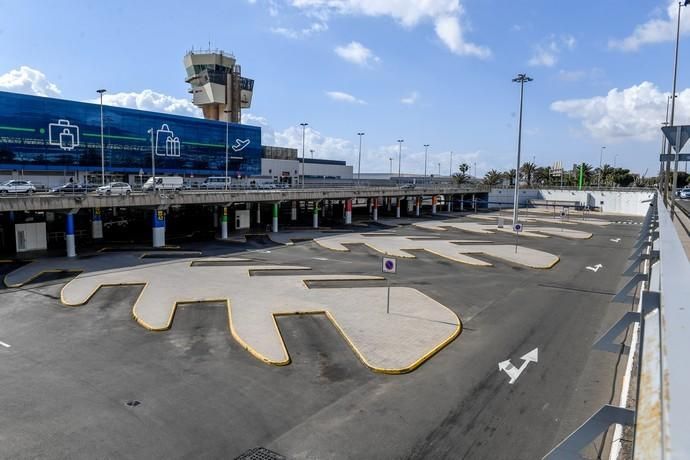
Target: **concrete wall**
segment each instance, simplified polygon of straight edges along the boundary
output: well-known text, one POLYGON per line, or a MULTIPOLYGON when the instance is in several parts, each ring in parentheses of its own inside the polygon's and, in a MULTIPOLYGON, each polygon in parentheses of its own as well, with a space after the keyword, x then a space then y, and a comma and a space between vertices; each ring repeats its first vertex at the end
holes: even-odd
MULTIPOLYGON (((305 162, 304 176, 318 178, 325 176, 329 178, 352 179, 353 175, 353 167, 346 165, 323 164, 305 162)), ((266 176, 281 177, 283 172, 289 172, 291 177, 297 177, 301 174, 300 163, 296 160, 289 160, 271 159, 263 158, 261 161, 261 175, 266 176)))
MULTIPOLYGON (((649 208, 649 202, 644 202, 654 197, 654 192, 649 190, 627 189, 617 190, 572 190, 548 189, 532 190, 528 189, 520 191, 520 205, 526 205, 529 199, 579 202, 583 207, 598 208, 601 212, 614 214, 644 216, 649 208)), ((502 207, 512 207, 513 189, 492 189, 489 195, 489 208, 498 208, 500 202, 502 207)))

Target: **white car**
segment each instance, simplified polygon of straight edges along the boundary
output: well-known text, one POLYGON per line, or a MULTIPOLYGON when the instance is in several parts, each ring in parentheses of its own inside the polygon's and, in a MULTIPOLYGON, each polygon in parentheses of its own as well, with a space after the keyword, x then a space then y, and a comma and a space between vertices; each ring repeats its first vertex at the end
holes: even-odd
POLYGON ((121 182, 112 182, 108 184, 97 188, 97 193, 100 195, 128 195, 132 192, 132 188, 129 184, 121 182))
POLYGON ((682 199, 689 199, 690 197, 690 188, 682 188, 679 193, 679 197, 682 199))
POLYGON ((36 191, 36 187, 29 181, 19 180, 12 180, 0 185, 0 194, 17 193, 25 193, 30 194, 36 191))

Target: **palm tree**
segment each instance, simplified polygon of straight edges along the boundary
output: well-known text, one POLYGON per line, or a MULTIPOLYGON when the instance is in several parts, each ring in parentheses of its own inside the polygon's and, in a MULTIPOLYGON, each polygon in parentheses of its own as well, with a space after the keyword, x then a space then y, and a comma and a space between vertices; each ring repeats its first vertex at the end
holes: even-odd
POLYGON ((533 163, 529 162, 525 162, 521 167, 521 173, 522 175, 525 179, 527 183, 527 186, 531 186, 534 173, 536 169, 536 165, 533 163))
POLYGON ((534 173, 534 180, 538 183, 542 185, 551 185, 551 179, 552 181, 551 172, 551 167, 538 167, 534 173))
POLYGON ((503 178, 503 175, 495 169, 492 169, 486 173, 483 180, 484 184, 491 186, 494 186, 500 184, 503 178))
POLYGON ((514 182, 516 173, 515 169, 511 169, 511 170, 503 172, 502 175, 503 179, 508 181, 509 185, 514 185, 514 182))
POLYGON ((459 166, 459 172, 453 175, 454 179, 454 180, 457 184, 461 184, 465 183, 469 181, 469 177, 468 172, 470 170, 470 166, 466 163, 461 163, 459 166))

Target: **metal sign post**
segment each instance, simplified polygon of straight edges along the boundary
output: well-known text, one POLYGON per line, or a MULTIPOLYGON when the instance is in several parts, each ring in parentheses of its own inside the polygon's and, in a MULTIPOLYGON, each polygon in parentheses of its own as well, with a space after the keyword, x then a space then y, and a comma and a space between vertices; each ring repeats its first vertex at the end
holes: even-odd
POLYGON ((515 232, 516 236, 515 249, 515 253, 518 253, 519 233, 523 230, 523 226, 521 223, 517 222, 513 224, 513 229, 515 232))
MULTIPOLYGON (((397 274, 397 259, 388 257, 382 257, 382 272, 389 274, 397 274)), ((390 312, 390 277, 386 277, 387 281, 387 304, 386 313, 389 314, 390 312)))

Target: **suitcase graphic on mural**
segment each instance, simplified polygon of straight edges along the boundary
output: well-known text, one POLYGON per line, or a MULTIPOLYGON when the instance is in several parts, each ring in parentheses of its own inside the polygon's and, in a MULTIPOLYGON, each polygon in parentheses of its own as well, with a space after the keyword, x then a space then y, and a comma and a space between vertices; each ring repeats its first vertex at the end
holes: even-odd
POLYGON ((60 147, 61 149, 69 151, 73 150, 80 145, 79 127, 70 123, 70 121, 65 119, 61 119, 56 123, 49 123, 49 128, 48 132, 49 136, 49 144, 60 147))
POLYGON ((179 137, 175 137, 173 132, 167 124, 163 124, 156 132, 155 147, 155 153, 157 156, 180 157, 180 142, 179 137))

